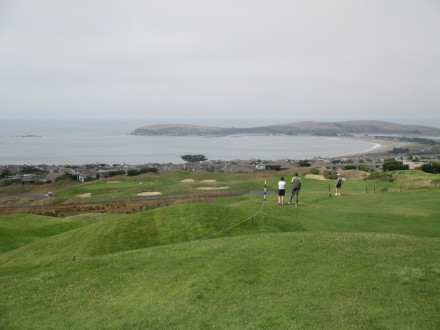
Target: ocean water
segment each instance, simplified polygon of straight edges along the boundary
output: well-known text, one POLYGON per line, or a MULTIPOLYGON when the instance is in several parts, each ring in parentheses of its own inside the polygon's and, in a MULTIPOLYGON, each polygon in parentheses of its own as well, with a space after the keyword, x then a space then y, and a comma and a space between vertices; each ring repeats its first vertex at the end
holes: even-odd
MULTIPOLYGON (((0 123, 0 164, 34 165, 41 164, 74 164, 78 165, 95 163, 116 164, 183 163, 181 156, 187 154, 203 154, 210 160, 247 160, 252 159, 269 160, 292 159, 309 159, 316 156, 331 157, 353 154, 367 151, 379 145, 361 141, 334 138, 305 136, 278 136, 248 135, 217 137, 202 137, 142 136, 128 135, 132 131, 141 126, 160 123, 155 121, 123 120, 115 121, 107 120, 31 121, 5 120, 0 123), (27 135, 37 135, 40 137, 24 137, 27 135)), ((256 126, 251 122, 249 126, 237 125, 237 127, 245 127, 256 126)), ((213 126, 228 127, 219 123, 213 126)))

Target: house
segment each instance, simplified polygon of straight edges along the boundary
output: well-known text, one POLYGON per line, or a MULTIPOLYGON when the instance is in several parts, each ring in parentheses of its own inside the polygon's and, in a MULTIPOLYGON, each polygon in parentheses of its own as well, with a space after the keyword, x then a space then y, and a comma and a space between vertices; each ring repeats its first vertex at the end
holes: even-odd
POLYGON ((99 176, 97 176, 97 171, 93 170, 84 170, 80 172, 78 172, 76 173, 77 177, 77 180, 81 182, 84 182, 90 178, 95 179, 99 176))
POLYGON ((257 170, 255 166, 245 165, 240 165, 236 164, 238 165, 233 165, 228 167, 223 170, 226 173, 252 173, 257 171, 255 170, 257 170))

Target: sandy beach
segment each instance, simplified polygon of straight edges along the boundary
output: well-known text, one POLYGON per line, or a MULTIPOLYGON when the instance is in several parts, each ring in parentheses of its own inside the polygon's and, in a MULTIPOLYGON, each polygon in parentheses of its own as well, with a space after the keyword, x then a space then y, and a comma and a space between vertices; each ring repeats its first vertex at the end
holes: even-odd
POLYGON ((415 145, 415 143, 404 141, 384 140, 365 137, 337 137, 337 139, 341 139, 354 140, 370 143, 374 145, 369 149, 359 153, 351 154, 351 156, 355 155, 370 154, 379 154, 387 152, 395 148, 406 148, 415 145))

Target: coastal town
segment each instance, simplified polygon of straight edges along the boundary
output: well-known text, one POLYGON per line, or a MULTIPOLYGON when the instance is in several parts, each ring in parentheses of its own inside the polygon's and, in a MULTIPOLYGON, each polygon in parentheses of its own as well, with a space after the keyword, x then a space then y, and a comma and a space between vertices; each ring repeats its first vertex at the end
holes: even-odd
POLYGON ((173 171, 185 171, 194 172, 199 171, 233 173, 251 173, 266 170, 278 171, 291 169, 299 167, 306 167, 339 171, 356 169, 372 172, 381 172, 384 163, 391 160, 400 161, 410 169, 419 169, 424 163, 440 162, 440 143, 435 141, 428 143, 424 141, 411 142, 395 138, 381 136, 362 140, 380 144, 380 147, 367 153, 327 158, 317 156, 311 159, 294 159, 266 160, 258 159, 225 161, 221 160, 207 160, 195 162, 169 163, 131 164, 82 164, 49 165, 45 164, 35 165, 22 164, 18 165, 0 165, 0 186, 15 185, 42 184, 56 182, 64 178, 84 182, 108 178, 117 175, 134 175, 147 172, 165 173, 173 171))

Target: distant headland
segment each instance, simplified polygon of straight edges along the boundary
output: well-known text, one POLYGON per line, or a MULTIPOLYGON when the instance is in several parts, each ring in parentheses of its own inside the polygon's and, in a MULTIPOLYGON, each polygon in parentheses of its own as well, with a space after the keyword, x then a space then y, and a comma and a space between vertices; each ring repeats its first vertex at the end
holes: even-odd
POLYGON ((130 135, 161 136, 223 136, 239 134, 300 135, 332 136, 356 134, 390 134, 420 136, 440 136, 440 129, 428 126, 414 125, 405 125, 387 122, 372 120, 359 120, 357 121, 327 122, 322 122, 310 121, 269 126, 245 128, 228 128, 182 124, 153 125, 140 127, 131 132, 130 135))

